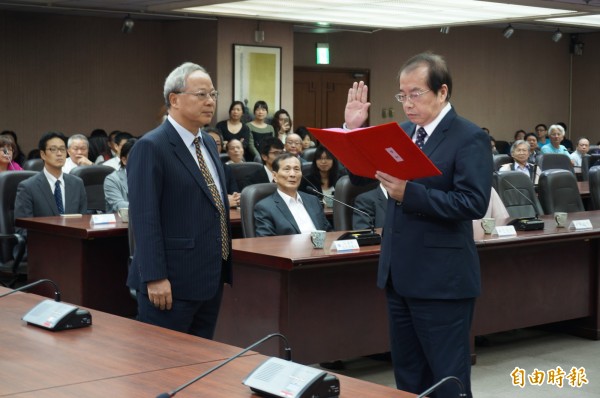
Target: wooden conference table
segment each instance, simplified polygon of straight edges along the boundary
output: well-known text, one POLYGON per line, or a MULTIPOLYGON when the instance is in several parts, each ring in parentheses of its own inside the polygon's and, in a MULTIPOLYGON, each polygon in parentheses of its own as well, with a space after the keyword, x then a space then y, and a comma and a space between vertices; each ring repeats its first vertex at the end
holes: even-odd
MULTIPOLYGON (((327 233, 326 249, 313 249, 308 235, 296 235, 233 240, 234 287, 225 289, 223 304, 216 333, 216 340, 236 345, 246 345, 273 329, 286 335, 298 352, 296 360, 302 363, 312 363, 384 352, 389 349, 385 295, 375 286, 379 246, 363 247, 357 252, 335 253, 327 248, 342 232, 327 233)), ((482 295, 477 301, 472 331, 472 336, 532 326, 572 320, 568 325, 571 332, 593 339, 600 339, 599 293, 600 211, 569 214, 569 219, 590 219, 594 229, 587 231, 574 231, 557 227, 551 216, 543 216, 546 222, 544 231, 519 232, 517 237, 501 238, 483 234, 482 230, 476 230, 475 237, 481 261, 482 295)), ((281 349, 271 344, 270 355, 281 354, 281 349)))
MULTIPOLYGON (((94 325, 86 328, 56 332, 52 332, 25 324, 20 318, 43 298, 34 294, 16 293, 0 300, 0 326, 3 336, 3 354, 0 360, 0 396, 41 398, 50 397, 152 397, 175 388, 239 352, 240 348, 180 333, 97 311, 91 310, 94 325)), ((257 366, 268 358, 255 352, 249 352, 176 395, 181 398, 202 396, 215 398, 258 397, 240 382, 257 366)), ((337 374, 340 381, 341 397, 351 398, 358 397, 372 398, 387 397, 407 398, 415 395, 337 374)), ((0 288, 0 294, 9 289, 0 288)))

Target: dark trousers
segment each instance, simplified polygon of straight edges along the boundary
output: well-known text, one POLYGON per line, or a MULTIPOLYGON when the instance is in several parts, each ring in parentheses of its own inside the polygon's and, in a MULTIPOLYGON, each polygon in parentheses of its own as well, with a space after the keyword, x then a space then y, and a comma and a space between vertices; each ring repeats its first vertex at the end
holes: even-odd
POLYGON ((221 282, 220 287, 214 297, 205 301, 196 301, 180 300, 174 299, 171 310, 161 310, 157 308, 150 302, 147 294, 137 293, 138 307, 138 320, 147 323, 182 332, 194 335, 208 339, 212 339, 214 334, 223 292, 223 285, 221 282))
MULTIPOLYGON (((417 299, 400 296, 394 290, 392 286, 388 285, 386 291, 389 319, 391 352, 397 388, 417 394, 421 393, 445 377, 450 376, 458 377, 462 382, 468 397, 472 397, 470 381, 471 360, 470 355, 470 329, 473 315, 475 299, 446 300, 428 299, 417 299)), ((430 397, 458 397, 459 390, 456 383, 448 381, 430 397)))

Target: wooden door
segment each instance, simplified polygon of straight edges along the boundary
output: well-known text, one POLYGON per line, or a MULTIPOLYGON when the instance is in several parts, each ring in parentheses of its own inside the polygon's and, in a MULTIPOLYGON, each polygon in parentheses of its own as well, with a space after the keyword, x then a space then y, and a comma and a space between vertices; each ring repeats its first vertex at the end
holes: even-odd
POLYGON ((293 123, 295 128, 301 126, 322 128, 333 127, 341 127, 344 121, 344 111, 347 98, 348 90, 356 80, 362 80, 368 84, 369 72, 364 70, 341 70, 317 68, 295 68, 294 77, 294 116, 293 123))

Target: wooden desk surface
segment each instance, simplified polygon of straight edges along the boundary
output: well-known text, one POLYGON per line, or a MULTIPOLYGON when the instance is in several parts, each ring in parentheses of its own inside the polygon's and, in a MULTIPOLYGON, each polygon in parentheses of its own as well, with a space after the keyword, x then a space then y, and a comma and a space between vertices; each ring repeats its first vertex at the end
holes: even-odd
MULTIPOLYGON (((21 397, 151 397, 173 389, 239 352, 239 348, 92 310, 93 325, 87 328, 56 332, 52 332, 26 324, 21 317, 43 298, 34 294, 16 293, 1 300, 0 328, 3 334, 3 359, 0 363, 0 394, 21 397)), ((267 358, 254 352, 249 352, 177 395, 183 397, 199 396, 222 397, 253 397, 249 389, 241 384, 242 379, 267 358)), ((409 394, 386 387, 338 375, 341 381, 342 397, 414 397, 409 394)), ((0 294, 9 290, 0 287, 0 294)))
POLYGON ((15 220, 15 225, 19 227, 37 231, 61 235, 75 238, 88 239, 106 237, 127 236, 127 223, 123 223, 118 215, 116 215, 116 223, 112 224, 91 225, 91 215, 83 215, 80 217, 63 217, 59 216, 24 218, 19 218, 15 220))

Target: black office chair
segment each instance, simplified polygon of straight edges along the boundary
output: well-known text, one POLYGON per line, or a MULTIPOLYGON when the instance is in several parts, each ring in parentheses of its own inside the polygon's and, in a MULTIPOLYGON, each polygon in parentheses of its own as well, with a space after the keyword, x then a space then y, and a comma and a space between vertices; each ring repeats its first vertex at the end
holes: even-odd
POLYGON ((508 212, 510 217, 518 218, 533 217, 537 215, 544 214, 540 203, 537 197, 534 186, 530 178, 525 174, 519 171, 500 171, 494 174, 494 186, 508 212))
POLYGON ((585 211, 578 187, 575 175, 567 170, 551 169, 542 172, 539 181, 539 195, 542 206, 546 214, 552 214, 555 212, 572 212, 585 211))
POLYGON ((246 178, 250 175, 254 174, 259 170, 264 170, 263 164, 254 162, 245 162, 241 163, 233 163, 228 165, 231 169, 234 178, 235 178, 237 185, 241 190, 246 184, 246 178))
POLYGON ((572 163, 570 157, 563 154, 551 153, 547 153, 538 155, 537 160, 538 165, 542 171, 553 169, 558 169, 567 170, 574 174, 574 168, 572 163))
POLYGON ((5 171, 0 174, 0 284, 7 287, 13 287, 22 277, 27 275, 27 266, 25 257, 26 247, 26 242, 24 237, 19 234, 15 233, 14 216, 15 201, 18 184, 23 181, 39 173, 35 171, 5 171))
POLYGON ((275 192, 277 188, 277 184, 271 183, 263 183, 259 184, 255 184, 247 186, 242 190, 240 200, 240 213, 243 237, 246 238, 256 237, 254 218, 254 207, 259 201, 275 192))
POLYGON ((600 210, 600 166, 594 166, 589 169, 589 186, 591 201, 592 210, 600 210))
POLYGON ((306 160, 310 162, 313 162, 316 149, 316 147, 310 147, 312 148, 308 148, 303 151, 301 156, 306 160))
MULTIPOLYGON (((334 198, 353 207, 356 196, 362 193, 374 189, 380 183, 374 180, 374 181, 366 185, 359 186, 352 184, 348 176, 340 177, 335 185, 334 198)), ((334 200, 333 205, 333 222, 334 230, 338 231, 351 230, 352 228, 352 224, 353 210, 350 208, 334 200)))
POLYGON ((302 173, 302 174, 304 177, 308 176, 311 172, 312 164, 314 163, 310 162, 306 162, 308 163, 302 163, 301 167, 302 173))
POLYGON ((44 166, 44 161, 41 159, 28 159, 30 160, 26 160, 23 164, 23 168, 24 170, 33 171, 42 171, 42 170, 44 166))
POLYGON ((91 165, 89 166, 80 166, 71 170, 70 174, 80 177, 83 181, 86 192, 87 200, 87 211, 102 213, 106 212, 106 201, 104 191, 104 181, 107 176, 116 170, 112 167, 101 165, 91 165))
POLYGON ((498 155, 493 155, 493 159, 494 169, 496 171, 498 171, 502 165, 514 162, 511 156, 506 154, 500 154, 498 155))
POLYGON ((509 142, 501 140, 496 140, 498 141, 495 141, 496 146, 496 150, 497 150, 499 154, 509 154, 511 146, 511 145, 509 142))
POLYGON ((221 162, 224 164, 230 160, 229 155, 226 153, 221 153, 219 154, 221 162))

